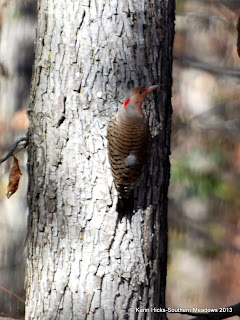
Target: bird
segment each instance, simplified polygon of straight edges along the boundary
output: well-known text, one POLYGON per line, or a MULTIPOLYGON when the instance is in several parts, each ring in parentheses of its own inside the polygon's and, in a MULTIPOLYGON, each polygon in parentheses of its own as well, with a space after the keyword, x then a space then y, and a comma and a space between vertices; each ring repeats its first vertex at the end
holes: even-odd
POLYGON ((118 213, 122 215, 130 213, 133 213, 134 201, 134 186, 142 173, 143 167, 146 161, 150 142, 151 136, 148 120, 143 111, 142 105, 149 93, 158 88, 158 85, 153 85, 146 88, 140 87, 129 90, 123 103, 123 107, 121 109, 113 118, 109 123, 107 133, 109 161, 114 182, 118 195, 118 200, 116 209, 118 213))

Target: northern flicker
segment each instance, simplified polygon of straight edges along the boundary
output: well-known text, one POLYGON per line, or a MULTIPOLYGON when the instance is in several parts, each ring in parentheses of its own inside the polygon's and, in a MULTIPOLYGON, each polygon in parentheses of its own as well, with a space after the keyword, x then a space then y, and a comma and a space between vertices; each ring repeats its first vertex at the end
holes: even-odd
POLYGON ((117 211, 123 214, 133 210, 133 188, 141 174, 147 155, 150 139, 150 131, 148 121, 142 110, 142 104, 148 94, 159 86, 154 85, 147 88, 136 88, 129 91, 123 105, 123 109, 119 111, 110 123, 108 127, 108 133, 107 135, 108 141, 109 161, 110 159, 111 169, 118 195, 117 211))

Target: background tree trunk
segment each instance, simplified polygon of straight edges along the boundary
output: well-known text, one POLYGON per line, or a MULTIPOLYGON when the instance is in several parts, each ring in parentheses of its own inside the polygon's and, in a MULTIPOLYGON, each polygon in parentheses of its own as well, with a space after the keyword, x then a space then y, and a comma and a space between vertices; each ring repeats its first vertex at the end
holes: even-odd
POLYGON ((26 319, 139 319, 150 318, 165 319, 165 314, 150 312, 151 307, 164 307, 165 301, 167 246, 167 192, 169 180, 172 50, 174 27, 174 1, 154 1, 149 2, 136 0, 122 1, 82 1, 53 0, 38 2, 39 14, 36 53, 29 114, 31 125, 29 131, 29 173, 30 177, 29 198, 30 211, 26 287, 27 296, 26 307, 26 319), (145 104, 153 135, 148 163, 136 190, 136 212, 131 219, 123 217, 121 223, 115 210, 116 194, 109 166, 107 152, 106 129, 109 121, 123 101, 125 92, 130 86, 147 85, 160 84, 160 90, 150 97, 151 101, 145 104), (136 308, 149 308, 149 312, 137 312, 136 308))

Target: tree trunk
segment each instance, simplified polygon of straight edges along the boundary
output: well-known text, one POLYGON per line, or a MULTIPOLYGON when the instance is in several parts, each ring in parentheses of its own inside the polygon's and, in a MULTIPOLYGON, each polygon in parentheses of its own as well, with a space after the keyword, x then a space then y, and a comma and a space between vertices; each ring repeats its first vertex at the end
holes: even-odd
POLYGON ((131 0, 125 1, 54 0, 48 1, 38 1, 39 15, 35 63, 29 112, 31 125, 29 131, 29 173, 30 177, 29 196, 30 215, 26 280, 26 319, 107 319, 165 319, 165 314, 156 312, 150 309, 165 307, 166 264, 167 260, 167 192, 169 180, 172 50, 174 27, 174 1, 156 1, 131 0), (148 162, 135 192, 136 211, 131 218, 124 216, 120 222, 115 208, 117 199, 108 161, 106 134, 108 122, 117 111, 129 86, 146 86, 160 83, 160 89, 145 104, 153 135, 148 162))

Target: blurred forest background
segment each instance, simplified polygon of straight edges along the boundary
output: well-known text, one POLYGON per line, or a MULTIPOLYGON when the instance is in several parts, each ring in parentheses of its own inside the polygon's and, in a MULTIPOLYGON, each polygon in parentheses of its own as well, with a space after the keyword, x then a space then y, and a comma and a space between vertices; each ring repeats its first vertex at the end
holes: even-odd
MULTIPOLYGON (((174 45, 173 92, 173 119, 171 147, 171 180, 169 192, 169 257, 167 291, 167 305, 172 307, 199 308, 228 306, 240 302, 240 146, 240 60, 236 51, 237 35, 236 26, 240 12, 240 1, 176 0, 176 29, 174 45)), ((170 314, 169 319, 188 319, 190 317, 170 314)))
MULTIPOLYGON (((36 36, 36 0, 0 0, 0 159, 6 154, 17 139, 26 135, 28 124, 28 120, 26 114, 26 107, 28 107, 31 76, 34 57, 34 43, 36 36)), ((0 315, 23 318, 24 312, 24 304, 19 298, 24 299, 25 242, 27 233, 27 201, 26 197, 27 187, 27 175, 26 168, 27 158, 26 151, 24 150, 17 153, 16 155, 19 160, 22 176, 18 190, 11 198, 7 199, 6 194, 9 173, 12 166, 13 160, 12 156, 8 161, 0 164, 0 272, 0 285, 11 291, 9 294, 0 287, 0 315), (18 296, 17 299, 12 293, 18 296)))
MULTIPOLYGON (((240 62, 236 48, 237 36, 236 25, 240 11, 240 0, 176 0, 176 31, 174 44, 172 149, 171 162, 171 181, 169 191, 169 257, 167 291, 167 306, 172 307, 192 308, 221 307, 240 302, 240 196, 240 94, 240 62)), ((16 139, 26 135, 28 124, 26 109, 28 105, 31 75, 34 56, 33 51, 36 34, 36 0, 0 0, 0 158, 6 154, 16 139)), ((0 284, 12 292, 20 298, 24 299, 24 280, 25 242, 27 230, 27 194, 26 151, 21 151, 17 154, 23 175, 20 182, 19 190, 10 199, 6 198, 9 171, 13 160, 12 158, 0 165, 0 213, 1 217, 0 266, 0 284)), ((7 315, 17 318, 23 317, 24 305, 20 300, 0 287, 0 315, 7 315)), ((169 314, 169 320, 189 319, 189 315, 169 314)))

